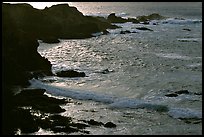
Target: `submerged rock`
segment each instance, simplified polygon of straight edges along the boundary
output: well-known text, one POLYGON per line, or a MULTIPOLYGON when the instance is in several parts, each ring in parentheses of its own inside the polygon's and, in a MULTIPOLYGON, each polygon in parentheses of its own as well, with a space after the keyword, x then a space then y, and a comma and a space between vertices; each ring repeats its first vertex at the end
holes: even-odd
POLYGON ((145 27, 137 27, 136 29, 141 30, 143 30, 154 31, 150 29, 145 27))
POLYGON ((190 29, 186 28, 185 28, 182 30, 191 31, 190 29))
POLYGON ((68 70, 64 71, 61 71, 56 73, 57 76, 60 77, 85 77, 86 76, 84 72, 79 72, 72 70, 68 70))
POLYGON ((171 97, 177 97, 178 95, 174 93, 169 93, 171 94, 167 94, 164 96, 171 97))
POLYGON ((128 30, 124 30, 126 31, 121 31, 120 34, 123 34, 132 33, 128 30))
POLYGON ((189 91, 187 90, 180 90, 173 93, 177 94, 189 94, 189 91))

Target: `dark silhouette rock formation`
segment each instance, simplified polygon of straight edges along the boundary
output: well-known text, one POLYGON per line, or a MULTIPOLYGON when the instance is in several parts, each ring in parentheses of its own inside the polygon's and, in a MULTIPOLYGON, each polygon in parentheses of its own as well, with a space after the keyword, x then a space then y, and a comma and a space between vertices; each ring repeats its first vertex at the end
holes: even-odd
POLYGON ((85 16, 74 7, 71 7, 67 4, 54 5, 54 6, 40 10, 34 8, 28 4, 14 4, 2 3, 2 75, 2 94, 3 98, 2 107, 2 120, 3 134, 14 134, 18 127, 24 132, 28 133, 33 132, 38 130, 38 124, 28 110, 19 109, 18 107, 29 105, 33 106, 34 109, 46 112, 54 113, 63 112, 64 110, 60 108, 57 102, 57 99, 53 99, 41 94, 45 91, 30 91, 30 96, 25 94, 24 92, 18 95, 14 95, 15 90, 12 89, 15 87, 26 87, 30 84, 28 80, 35 78, 42 77, 46 75, 53 75, 51 68, 51 63, 45 58, 40 55, 37 51, 39 44, 36 40, 41 40, 48 43, 58 43, 60 38, 64 39, 77 38, 87 38, 92 37, 92 33, 99 32, 106 32, 106 28, 115 28, 115 26, 106 21, 102 21, 94 17, 85 16), (38 94, 34 96, 32 96, 33 94, 38 94), (22 123, 20 126, 18 122, 22 123), (55 104, 52 104, 54 100, 55 104))

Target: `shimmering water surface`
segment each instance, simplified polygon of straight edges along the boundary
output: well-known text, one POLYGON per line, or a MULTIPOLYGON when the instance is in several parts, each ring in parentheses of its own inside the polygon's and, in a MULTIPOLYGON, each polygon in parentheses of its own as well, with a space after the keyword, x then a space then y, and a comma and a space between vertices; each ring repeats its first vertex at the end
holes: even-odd
MULTIPOLYGON (((123 3, 78 3, 71 2, 70 5, 75 7, 85 15, 102 16, 106 17, 112 12, 121 17, 135 17, 141 15, 148 15, 154 13, 169 17, 165 20, 153 21, 148 25, 129 23, 115 24, 123 28, 112 30, 108 30, 110 33, 106 35, 100 35, 86 39, 60 40, 61 42, 57 44, 47 44, 39 41, 40 45, 38 51, 41 55, 47 58, 52 64, 52 69, 53 73, 63 70, 72 69, 86 73, 86 77, 78 78, 63 78, 54 76, 42 78, 38 80, 34 79, 30 81, 33 87, 46 88, 49 95, 71 98, 82 103, 80 105, 72 103, 61 106, 67 110, 62 115, 74 117, 75 120, 85 119, 87 120, 94 119, 105 123, 111 121, 118 126, 115 128, 107 128, 99 126, 92 126, 87 128, 91 134, 184 134, 202 134, 202 94, 202 64, 202 12, 201 3, 123 3), (180 94, 176 97, 168 97, 167 95, 180 90, 188 90, 190 94, 180 94), (135 28, 144 26, 154 31, 142 31, 135 28), (122 31, 128 30, 136 33, 120 34, 121 30, 122 31), (190 119, 194 121, 187 122, 182 119, 190 119), (190 31, 185 30, 190 28, 190 31)), ((55 134, 49 131, 40 130, 37 134, 55 134)), ((82 133, 73 133, 77 135, 82 133)))

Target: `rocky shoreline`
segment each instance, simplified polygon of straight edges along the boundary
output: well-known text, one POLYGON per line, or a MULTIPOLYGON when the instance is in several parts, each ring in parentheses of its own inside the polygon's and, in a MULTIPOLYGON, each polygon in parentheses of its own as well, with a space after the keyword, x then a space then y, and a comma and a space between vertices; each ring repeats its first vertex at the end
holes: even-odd
MULTIPOLYGON (((49 8, 45 8, 44 10, 38 10, 27 4, 7 4, 3 3, 2 6, 2 35, 3 44, 2 53, 3 67, 2 71, 3 76, 2 83, 3 87, 2 94, 3 100, 2 113, 3 111, 2 120, 3 118, 2 133, 6 135, 11 135, 15 134, 20 130, 21 133, 30 133, 37 132, 41 128, 50 130, 54 132, 65 132, 69 133, 74 132, 90 133, 88 131, 82 130, 89 125, 82 123, 75 123, 68 117, 64 117, 58 114, 65 111, 65 110, 60 107, 60 104, 64 104, 69 101, 65 99, 58 99, 44 95, 45 89, 25 89, 31 84, 27 81, 33 78, 42 77, 46 75, 53 75, 51 68, 51 63, 46 59, 40 56, 40 55, 37 51, 38 44, 37 40, 41 40, 48 43, 57 43, 59 38, 87 38, 92 37, 92 33, 104 31, 108 28, 116 28, 116 26, 110 23, 101 21, 92 17, 86 17, 75 8, 65 4, 59 5, 55 5, 49 8), (20 93, 17 93, 16 87, 20 89, 20 93), (46 118, 45 118, 48 112, 50 116, 46 118), (40 116, 34 114, 39 112, 40 116)), ((75 75, 72 71, 71 77, 75 75)))
MULTIPOLYGON (((91 125, 102 126, 109 128, 113 128, 117 126, 111 122, 104 123, 93 120, 80 122, 77 123, 72 121, 70 117, 61 116, 60 113, 66 111, 59 106, 62 104, 68 104, 70 100, 64 99, 59 99, 47 96, 44 89, 29 89, 28 86, 30 85, 29 80, 35 78, 54 75, 51 70, 52 64, 45 58, 40 56, 40 55, 37 51, 38 44, 37 39, 47 43, 58 43, 60 39, 80 39, 93 37, 92 33, 101 32, 104 34, 108 33, 106 29, 114 29, 119 27, 110 23, 121 23, 128 22, 148 24, 148 21, 155 19, 161 19, 165 18, 158 14, 154 14, 147 16, 141 16, 136 19, 131 18, 125 19, 120 17, 116 17, 114 13, 110 14, 107 19, 102 17, 97 17, 85 16, 74 7, 71 7, 67 4, 54 5, 54 6, 42 10, 34 9, 30 4, 10 4, 2 3, 2 75, 2 98, 3 102, 2 107, 2 133, 6 135, 11 135, 16 134, 19 130, 23 133, 30 133, 37 132, 40 128, 53 131, 54 132, 64 132, 68 133, 75 132, 81 132, 87 134, 90 132, 83 129, 91 125)), ((64 77, 84 77, 86 73, 71 70, 71 71, 60 72, 56 75, 64 77)), ((141 28, 147 30, 147 28, 141 28)))

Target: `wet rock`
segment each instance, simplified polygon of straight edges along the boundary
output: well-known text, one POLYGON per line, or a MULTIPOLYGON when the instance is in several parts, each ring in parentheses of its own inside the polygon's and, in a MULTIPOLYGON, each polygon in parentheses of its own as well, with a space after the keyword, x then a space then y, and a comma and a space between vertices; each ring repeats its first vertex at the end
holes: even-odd
POLYGON ((202 95, 202 93, 193 93, 196 95, 202 95))
POLYGON ((104 126, 104 127, 111 128, 115 128, 116 126, 117 125, 111 122, 107 122, 104 126))
POLYGON ((70 125, 74 127, 77 127, 79 129, 83 129, 87 127, 91 127, 89 125, 81 123, 71 123, 70 125))
POLYGON ((137 27, 136 29, 141 30, 143 30, 154 31, 150 29, 145 27, 137 27))
POLYGON ((138 15, 137 20, 141 22, 146 22, 152 20, 158 20, 165 19, 165 17, 160 15, 161 14, 156 13, 152 13, 154 14, 151 14, 147 16, 139 16, 138 15))
POLYGON ((180 90, 173 93, 177 94, 189 94, 189 91, 187 90, 180 90))
POLYGON ((124 30, 126 31, 121 31, 120 34, 123 34, 132 33, 128 30, 124 30))
POLYGON ((186 123, 189 124, 197 124, 202 123, 202 119, 200 118, 179 118, 182 120, 186 123))
POLYGON ((98 73, 107 74, 111 72, 114 72, 114 70, 105 69, 101 71, 98 73))
POLYGON ((56 127, 51 127, 51 130, 56 133, 59 132, 63 132, 68 133, 77 132, 80 130, 72 127, 66 126, 54 126, 56 127))
POLYGON ((186 28, 185 28, 182 30, 191 31, 190 29, 186 28))
POLYGON ((108 16, 107 20, 112 23, 123 23, 127 22, 127 20, 120 17, 118 17, 114 14, 116 13, 112 13, 108 16))
POLYGON ((88 122, 88 124, 93 125, 98 125, 96 126, 105 125, 101 122, 99 122, 92 119, 91 118, 88 122))
POLYGON ((63 109, 58 105, 62 104, 67 103, 67 100, 65 99, 58 99, 51 97, 46 96, 48 95, 44 95, 45 90, 43 89, 25 89, 18 94, 14 96, 14 101, 16 105, 21 106, 32 106, 33 109, 43 111, 41 112, 54 113, 58 113, 66 111, 63 109))
POLYGON ((136 19, 132 18, 128 18, 127 21, 127 22, 138 23, 140 22, 136 19))
POLYGON ((140 22, 141 24, 148 25, 149 23, 149 21, 143 21, 145 22, 140 22))
POLYGON ((169 93, 171 94, 167 94, 164 96, 171 97, 177 97, 178 95, 174 93, 169 93))
POLYGON ((95 119, 92 119, 88 120, 80 120, 91 125, 94 125, 99 126, 104 125, 104 123, 93 120, 95 119))
POLYGON ((26 90, 22 90, 19 94, 16 95, 19 96, 33 96, 31 97, 35 96, 39 96, 43 95, 46 91, 45 89, 24 89, 26 90))
POLYGON ((11 118, 11 122, 12 122, 15 128, 19 128, 20 129, 22 133, 31 133, 36 132, 40 129, 39 128, 35 119, 35 117, 30 114, 30 110, 26 110, 19 108, 18 108, 14 110, 13 113, 13 118, 11 118))
POLYGON ((67 111, 66 110, 61 108, 60 106, 56 104, 52 104, 46 103, 46 105, 33 105, 33 109, 43 111, 41 112, 50 113, 59 113, 67 111))
POLYGON ((64 71, 61 71, 56 73, 57 76, 60 77, 85 77, 86 76, 84 72, 79 72, 72 70, 68 70, 64 71))

